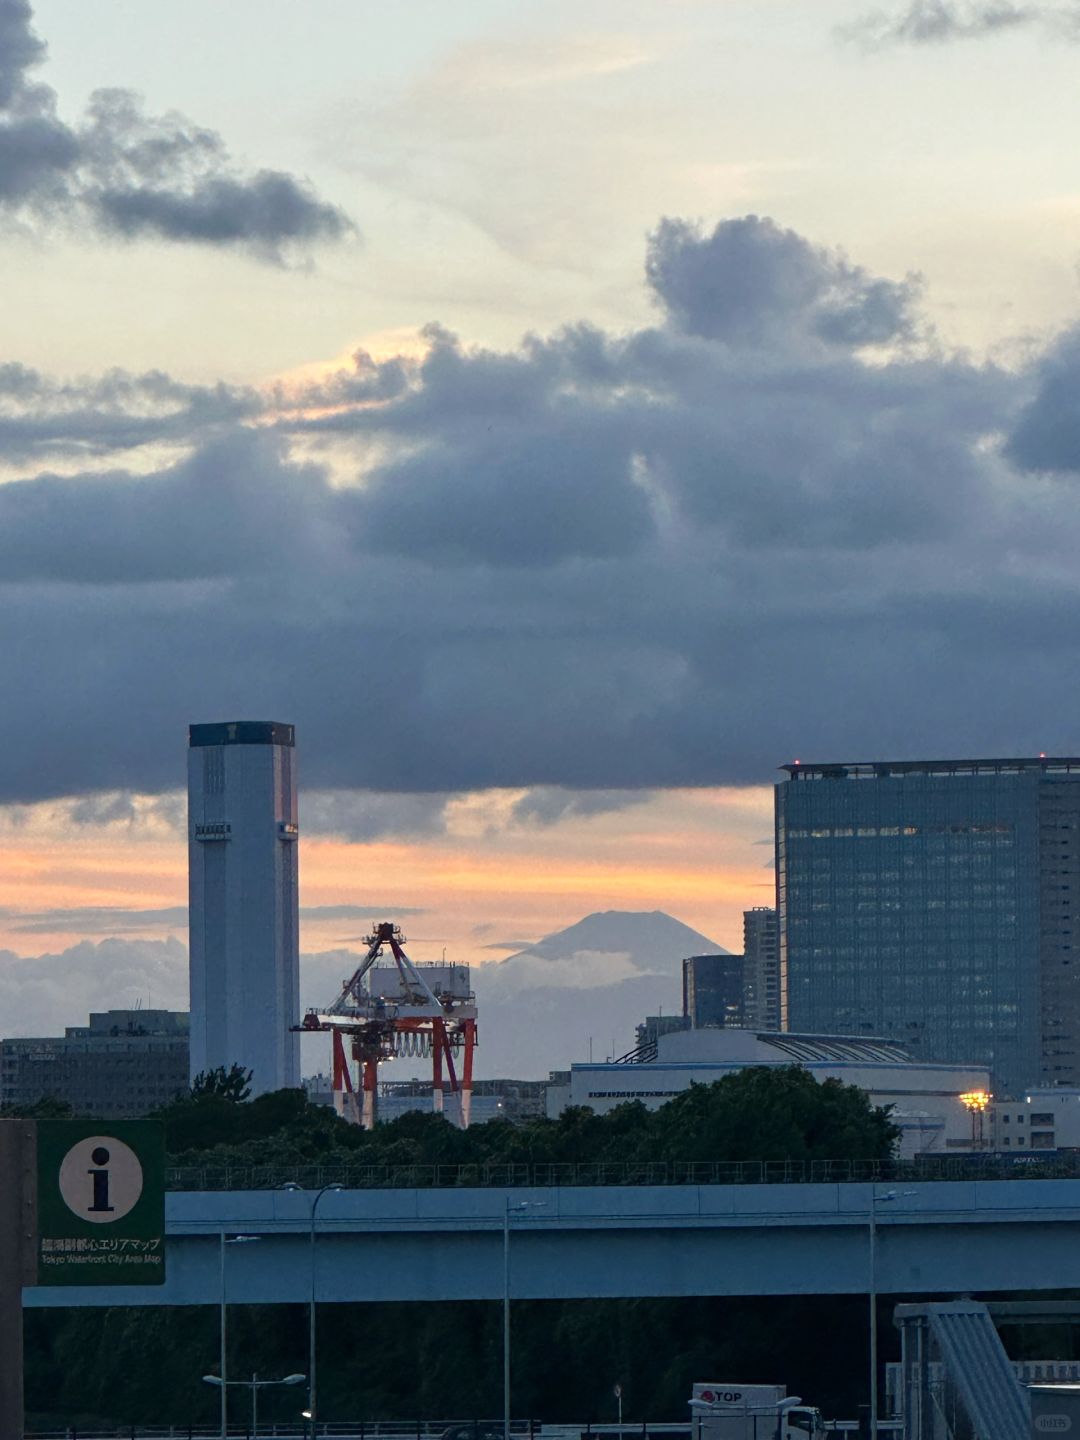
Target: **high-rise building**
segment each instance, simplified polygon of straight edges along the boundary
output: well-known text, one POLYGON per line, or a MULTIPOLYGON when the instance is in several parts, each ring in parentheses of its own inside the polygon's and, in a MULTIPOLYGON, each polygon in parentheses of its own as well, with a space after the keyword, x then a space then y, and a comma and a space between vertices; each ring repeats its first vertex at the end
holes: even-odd
POLYGON ((64 1036, 17 1038, 0 1041, 0 1105, 28 1106, 46 1098, 67 1102, 75 1114, 108 1119, 142 1116, 187 1092, 189 1073, 187 1014, 179 1012, 148 1010, 115 1010, 90 1014, 87 1026, 67 1027, 64 1036))
POLYGON ((744 1020, 744 959, 742 955, 717 953, 691 956, 682 960, 683 994, 683 1013, 691 1028, 722 1027, 740 1027, 744 1020))
POLYGON ((777 882, 783 1027, 801 1032, 869 1033, 901 1041, 922 1060, 989 1065, 997 1093, 1017 1095, 1030 1086, 1080 1084, 1080 930, 1075 927, 1073 900, 1080 895, 1080 758, 1017 759, 784 766, 789 778, 776 786, 777 882))
POLYGON ((293 726, 268 721, 191 725, 188 769, 190 937, 191 1073, 239 1064, 252 1072, 252 1094, 300 1085, 299 1037, 288 1028, 299 1020, 297 796, 293 726))
POLYGON ((744 912, 744 994, 745 1024, 749 1028, 765 1031, 778 1031, 780 1027, 780 980, 777 911, 770 907, 756 907, 744 912))

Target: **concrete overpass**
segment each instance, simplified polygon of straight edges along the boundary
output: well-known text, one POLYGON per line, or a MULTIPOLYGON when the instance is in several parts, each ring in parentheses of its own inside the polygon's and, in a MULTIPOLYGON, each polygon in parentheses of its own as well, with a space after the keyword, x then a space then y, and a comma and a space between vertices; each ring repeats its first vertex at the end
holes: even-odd
MULTIPOLYGON (((880 1292, 928 1297, 978 1292, 1080 1288, 1080 1178, 926 1183, 631 1186, 356 1190, 326 1194, 319 1207, 315 1250, 317 1295, 322 1302, 493 1299, 502 1295, 502 1231, 507 1205, 511 1206, 511 1290, 516 1299, 709 1295, 837 1294, 866 1292, 868 1277, 868 1217, 873 1197, 895 1192, 895 1199, 877 1202, 877 1284, 880 1292)), ((162 1287, 38 1287, 24 1292, 27 1306, 217 1303, 220 1298, 220 1235, 256 1235, 260 1242, 227 1247, 227 1295, 231 1304, 303 1302, 310 1294, 309 1193, 274 1191, 225 1191, 167 1194, 167 1281, 162 1287)))

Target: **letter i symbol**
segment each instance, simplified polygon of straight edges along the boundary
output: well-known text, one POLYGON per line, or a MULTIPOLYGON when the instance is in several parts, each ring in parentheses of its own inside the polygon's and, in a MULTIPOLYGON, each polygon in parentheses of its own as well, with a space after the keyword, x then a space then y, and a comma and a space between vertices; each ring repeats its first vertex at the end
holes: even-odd
MULTIPOLYGON (((109 1172, 107 1168, 96 1168, 86 1172, 93 1178, 93 1202, 89 1207, 89 1212, 110 1212, 115 1208, 109 1204, 109 1172)), ((92 1163, 98 1167, 107 1167, 110 1157, 109 1150, 99 1145, 91 1154, 92 1163)))

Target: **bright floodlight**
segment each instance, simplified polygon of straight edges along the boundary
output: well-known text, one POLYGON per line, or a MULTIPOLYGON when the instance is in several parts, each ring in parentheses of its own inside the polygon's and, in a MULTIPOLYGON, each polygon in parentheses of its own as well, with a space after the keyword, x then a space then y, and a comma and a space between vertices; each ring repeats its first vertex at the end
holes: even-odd
POLYGON ((204 1382, 213 1385, 221 1387, 222 1381, 220 1377, 211 1375, 204 1375, 202 1378, 204 1382))
POLYGON ((971 1111, 985 1111, 988 1107, 992 1097, 988 1092, 979 1090, 964 1093, 959 1096, 960 1101, 971 1111))
POLYGON ((292 1374, 283 1378, 279 1383, 288 1385, 292 1385, 302 1383, 307 1379, 306 1375, 302 1374, 292 1374))

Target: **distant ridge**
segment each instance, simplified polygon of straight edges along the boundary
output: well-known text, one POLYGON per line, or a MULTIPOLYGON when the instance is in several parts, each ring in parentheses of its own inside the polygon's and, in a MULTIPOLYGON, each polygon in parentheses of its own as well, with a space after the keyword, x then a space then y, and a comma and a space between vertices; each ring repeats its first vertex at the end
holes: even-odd
POLYGON ((546 960, 564 960, 576 955, 595 954, 625 954, 635 969, 645 973, 678 973, 680 960, 689 955, 703 953, 730 953, 711 939, 662 911, 635 912, 610 910, 592 913, 573 924, 506 958, 501 964, 510 966, 524 957, 536 957, 546 960))
POLYGON ((551 1070, 567 1068, 572 1062, 623 1054, 634 1047, 636 1027, 649 1013, 681 1014, 681 959, 697 953, 726 953, 715 941, 663 912, 596 912, 504 959, 472 967, 479 1005, 480 1043, 477 1055, 478 1075, 542 1078, 551 1070))

